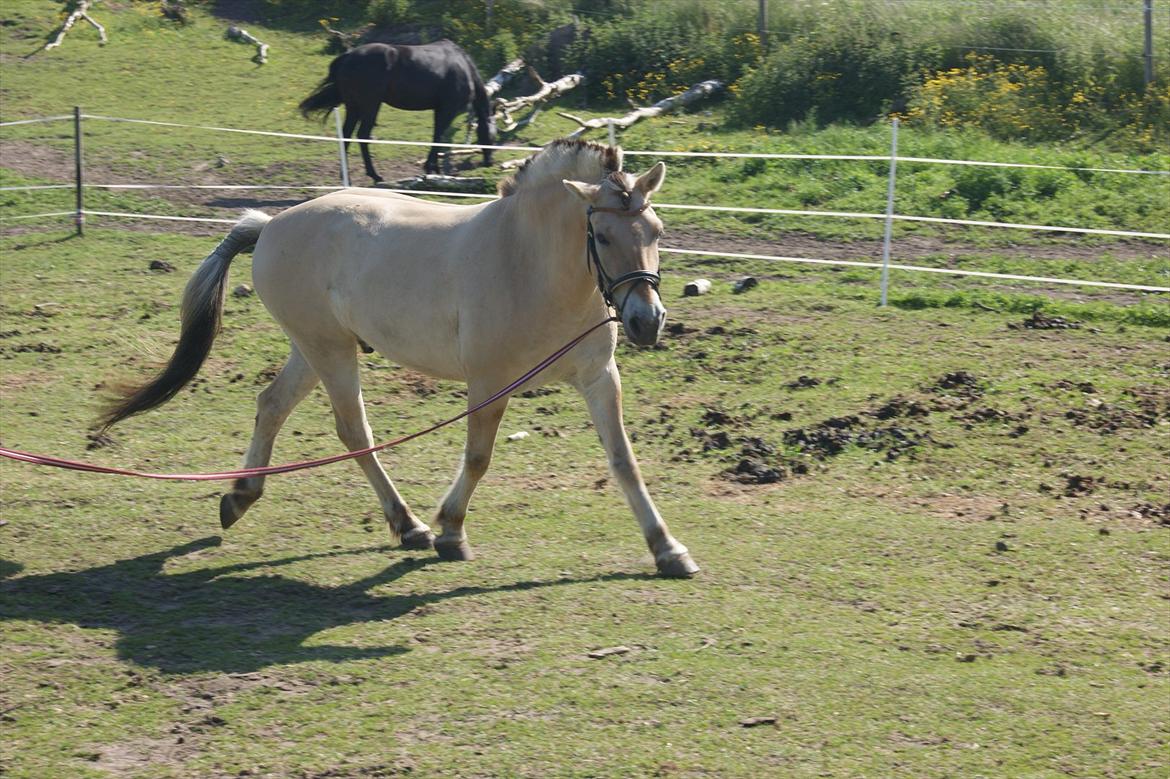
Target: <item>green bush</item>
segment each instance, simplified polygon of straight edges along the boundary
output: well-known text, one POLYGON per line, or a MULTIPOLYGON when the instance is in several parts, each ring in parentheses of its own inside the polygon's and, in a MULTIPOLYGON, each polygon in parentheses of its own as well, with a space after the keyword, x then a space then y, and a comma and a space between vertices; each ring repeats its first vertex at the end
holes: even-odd
POLYGON ((832 24, 823 24, 776 44, 766 60, 736 84, 733 117, 745 125, 783 126, 814 115, 819 123, 873 120, 891 107, 914 84, 920 73, 942 62, 942 49, 901 34, 897 19, 860 8, 838 16, 832 24))
POLYGON ((569 70, 581 70, 589 77, 588 88, 591 96, 603 100, 624 102, 629 99, 639 103, 652 102, 678 92, 701 80, 715 78, 728 81, 737 77, 742 69, 758 53, 758 42, 752 33, 728 34, 738 20, 735 8, 711 7, 696 0, 684 3, 667 5, 645 4, 630 15, 590 25, 588 35, 580 37, 568 54, 569 70))

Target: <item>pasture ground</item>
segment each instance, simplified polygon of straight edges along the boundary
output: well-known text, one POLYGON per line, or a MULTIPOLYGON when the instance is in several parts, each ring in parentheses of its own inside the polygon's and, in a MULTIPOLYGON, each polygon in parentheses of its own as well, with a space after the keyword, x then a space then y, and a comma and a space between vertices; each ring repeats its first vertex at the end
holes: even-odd
MULTIPOLYGON (((874 272, 687 260, 673 254, 663 266, 671 329, 659 349, 621 348, 627 421, 652 492, 669 523, 705 570, 694 581, 660 581, 575 395, 560 387, 514 401, 501 431, 532 435, 500 446, 468 519, 478 561, 450 566, 390 548, 372 492, 352 464, 272 478, 265 498, 222 538, 215 517, 221 485, 142 482, 0 464, 0 773, 14 777, 841 777, 1165 777, 1170 740, 1170 507, 1170 305, 1158 295, 895 273, 890 308, 877 309, 874 272), (717 281, 715 295, 682 299, 681 284, 699 274, 717 281), (761 285, 732 296, 731 281, 751 272, 761 285)), ((140 374, 170 353, 181 287, 219 228, 149 225, 122 230, 95 218, 82 240, 57 227, 19 223, 0 236, 0 438, 4 445, 128 467, 199 471, 237 466, 250 434, 254 398, 286 356, 284 339, 255 297, 229 298, 226 329, 200 379, 166 408, 118 427, 111 442, 86 437, 107 382, 140 374)), ((246 19, 246 27, 273 46, 268 66, 221 35, 228 20, 194 8, 195 24, 175 29, 149 4, 101 4, 109 46, 79 25, 56 51, 29 57, 58 23, 57 8, 35 0, 8 0, 0 30, 1 118, 86 112, 265 130, 320 132, 294 109, 328 65, 320 40, 246 19)), ((907 166, 899 181, 900 212, 1165 232, 1167 180, 1040 171, 1024 174, 907 166)), ((86 121, 87 174, 91 183, 330 184, 336 175, 333 146, 103 123, 86 121)), ((921 264, 1168 286, 1166 245, 899 226, 894 258, 921 264)), ((881 211, 884 165, 671 162, 663 202, 881 211)), ((881 224, 665 212, 668 245, 872 260, 881 224)), ((883 127, 728 131, 718 105, 629 130, 626 148, 883 154, 889 137, 883 127)), ((462 387, 405 372, 372 355, 363 359, 366 403, 378 440, 422 427, 463 408, 462 387)), ((994 144, 979 137, 910 130, 902 138, 904 154, 1165 170, 1170 158, 994 144)), ((65 124, 6 128, 0 150, 0 185, 54 183, 71 179, 71 132, 65 124)), ((386 454, 383 462, 423 518, 447 487, 463 444, 458 426, 386 454)), ((88 192, 90 209, 227 217, 246 204, 276 210, 298 194, 88 192)), ((319 390, 298 409, 276 444, 278 462, 339 452, 326 399, 319 390)), ((71 208, 68 191, 0 194, 3 216, 71 208)), ((376 137, 426 140, 429 116, 385 111, 376 137)), ((538 144, 574 128, 550 110, 514 142, 538 144)), ((422 152, 376 148, 383 173, 416 174, 422 152)), ((586 117, 625 111, 569 99, 563 107, 586 117)), ((239 258, 232 284, 247 281, 247 257, 239 258)))
MULTIPOLYGON (((795 776, 1165 776, 1168 761, 1170 492, 1167 330, 1103 318, 1069 329, 1061 318, 974 307, 874 308, 872 279, 810 270, 672 261, 663 287, 672 327, 659 349, 621 348, 628 425, 659 508, 705 570, 693 581, 658 580, 576 395, 559 387, 513 402, 501 432, 530 431, 525 441, 503 442, 468 516, 478 561, 455 565, 389 548, 374 496, 352 464, 271 479, 266 497, 222 538, 215 518, 220 485, 143 482, 3 464, 1 762, 8 776, 458 776, 462 777, 795 776), (716 280, 715 295, 682 299, 681 284, 697 274, 716 280), (755 270, 761 286, 732 296, 731 280, 755 270)), ((5 445, 105 463, 166 470, 231 468, 247 444, 255 394, 285 357, 284 339, 254 297, 230 298, 225 330, 201 379, 166 408, 123 424, 110 443, 85 437, 103 385, 169 353, 182 283, 209 245, 208 237, 92 229, 83 240, 58 230, 3 237, 0 420, 5 445), (149 270, 151 259, 172 262, 177 272, 149 270)), ((365 393, 377 439, 416 429, 462 408, 461 387, 407 373, 372 355, 364 360, 365 393)), ((389 453, 383 462, 423 517, 444 491, 461 449, 461 430, 449 429, 389 453)), ((338 452, 327 403, 319 390, 296 411, 277 444, 277 461, 338 452)), ((247 257, 239 258, 233 284, 247 280, 247 257)))

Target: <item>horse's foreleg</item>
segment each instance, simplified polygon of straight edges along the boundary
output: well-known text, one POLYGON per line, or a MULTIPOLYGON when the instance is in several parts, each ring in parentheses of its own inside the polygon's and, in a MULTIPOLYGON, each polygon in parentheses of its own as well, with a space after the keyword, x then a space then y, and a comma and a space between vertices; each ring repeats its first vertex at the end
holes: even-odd
MULTIPOLYGON (((306 355, 326 387, 333 409, 338 436, 349 451, 368 448, 374 443, 371 429, 368 424, 361 393, 355 344, 351 341, 328 350, 316 350, 306 355)), ((383 469, 374 453, 355 458, 378 496, 393 536, 400 538, 404 549, 426 549, 432 546, 434 536, 430 529, 414 516, 383 469)))
POLYGON ((376 171, 373 164, 370 149, 370 144, 360 141, 367 141, 371 139, 371 135, 376 119, 376 114, 370 115, 362 116, 358 124, 357 134, 367 175, 377 184, 383 181, 376 171))
MULTIPOLYGON (((434 111, 433 144, 443 142, 443 138, 458 112, 457 108, 453 109, 441 106, 434 111)), ((439 174, 441 170, 438 162, 439 150, 438 146, 432 146, 424 165, 424 172, 439 174)))
MULTIPOLYGON (((254 432, 244 463, 245 469, 269 465, 275 437, 293 409, 318 384, 318 378, 294 343, 287 363, 272 383, 258 395, 254 432)), ((234 482, 232 491, 222 496, 220 504, 220 525, 225 529, 233 525, 263 493, 264 476, 238 479, 234 482)))
POLYGON ((658 570, 662 575, 676 577, 689 577, 699 570, 685 547, 674 538, 658 512, 646 489, 622 422, 620 377, 615 363, 611 360, 601 373, 582 382, 579 387, 588 405, 593 422, 608 456, 609 465, 640 525, 647 543, 655 559, 658 570))
MULTIPOLYGON (((464 525, 467 508, 473 492, 490 465, 496 434, 507 405, 506 398, 475 413, 468 418, 467 437, 463 459, 459 473, 440 505, 436 518, 442 534, 435 540, 435 548, 440 557, 446 560, 473 560, 473 553, 467 541, 464 525)), ((469 389, 468 405, 475 405, 490 395, 491 389, 483 392, 476 392, 469 389)))

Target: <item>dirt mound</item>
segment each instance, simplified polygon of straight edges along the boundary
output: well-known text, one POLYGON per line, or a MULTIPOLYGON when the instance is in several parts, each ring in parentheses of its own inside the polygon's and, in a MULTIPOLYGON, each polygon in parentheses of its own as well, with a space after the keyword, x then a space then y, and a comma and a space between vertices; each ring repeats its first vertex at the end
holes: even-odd
POLYGON ((1074 427, 1084 427, 1102 434, 1113 434, 1124 429, 1146 429, 1157 425, 1161 415, 1155 409, 1141 408, 1137 411, 1114 405, 1099 402, 1089 407, 1069 409, 1064 416, 1074 427))
POLYGON ((876 409, 867 413, 879 420, 885 420, 902 417, 926 417, 931 413, 929 408, 919 401, 898 394, 876 409))
POLYGON ((1170 526, 1170 503, 1161 506, 1151 503, 1142 503, 1131 509, 1131 514, 1139 515, 1143 518, 1152 520, 1163 526, 1170 526))
POLYGON ((1081 322, 1070 320, 1057 316, 1048 316, 1037 310, 1028 318, 1017 324, 1008 324, 1009 329, 1027 329, 1042 330, 1065 329, 1079 329, 1083 326, 1081 322))
POLYGON ((911 452, 924 443, 931 441, 930 433, 909 427, 887 426, 869 427, 863 424, 860 416, 852 415, 827 419, 817 425, 790 430, 784 433, 783 439, 784 443, 817 460, 824 460, 839 455, 851 446, 877 452, 885 452, 886 460, 893 461, 911 452))

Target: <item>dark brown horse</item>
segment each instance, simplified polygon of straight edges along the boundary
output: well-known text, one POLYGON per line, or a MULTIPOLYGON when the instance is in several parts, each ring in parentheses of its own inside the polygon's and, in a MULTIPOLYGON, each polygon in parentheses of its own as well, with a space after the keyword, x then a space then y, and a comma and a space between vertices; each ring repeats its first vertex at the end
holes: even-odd
MULTIPOLYGON (((430 44, 412 45, 365 44, 337 57, 331 62, 328 76, 299 106, 303 115, 324 114, 339 105, 345 104, 344 136, 350 139, 356 127, 358 140, 368 140, 382 102, 404 110, 434 110, 433 143, 438 143, 457 115, 471 107, 477 115, 477 143, 488 145, 496 141, 496 133, 489 102, 482 80, 472 59, 454 42, 444 39, 430 44)), ((361 143, 361 149, 367 174, 376 182, 383 181, 373 167, 368 143, 361 143)), ((438 147, 432 147, 424 165, 425 173, 439 172, 438 147)), ((484 165, 491 163, 491 149, 483 149, 484 165)))

